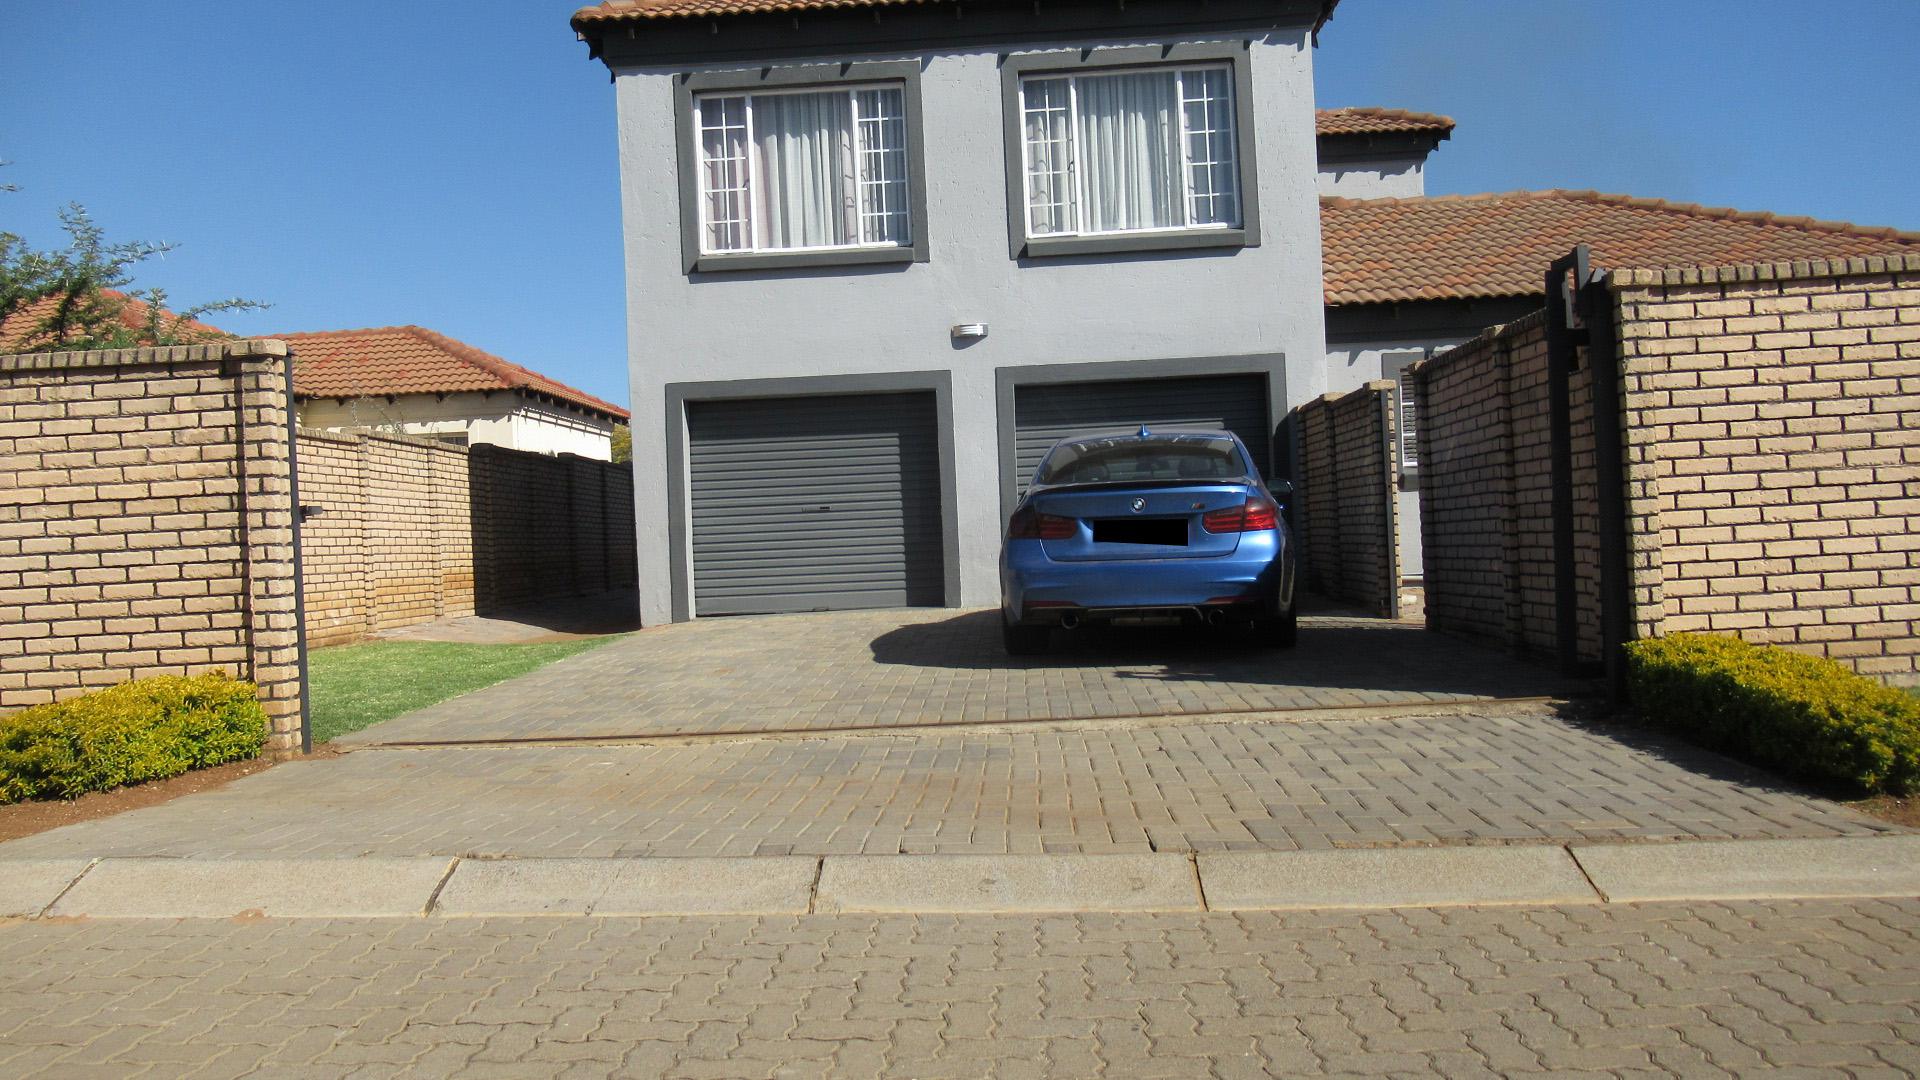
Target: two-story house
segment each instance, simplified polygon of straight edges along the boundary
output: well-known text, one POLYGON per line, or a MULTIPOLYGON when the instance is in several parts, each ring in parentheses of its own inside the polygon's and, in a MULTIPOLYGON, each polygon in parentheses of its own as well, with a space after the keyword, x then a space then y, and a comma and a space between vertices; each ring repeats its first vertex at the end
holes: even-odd
POLYGON ((622 178, 642 614, 647 623, 702 615, 904 605, 990 605, 998 600, 995 564, 1004 518, 1041 452, 1064 431, 1143 422, 1228 427, 1284 475, 1282 425, 1290 409, 1326 389, 1312 64, 1314 36, 1334 8, 1331 0, 612 0, 577 12, 572 25, 615 76, 622 178))

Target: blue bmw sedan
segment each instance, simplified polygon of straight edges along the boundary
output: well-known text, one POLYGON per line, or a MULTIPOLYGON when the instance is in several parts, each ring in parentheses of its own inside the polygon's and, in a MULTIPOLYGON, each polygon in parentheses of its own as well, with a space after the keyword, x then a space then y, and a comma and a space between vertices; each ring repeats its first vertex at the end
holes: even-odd
POLYGON ((1293 600, 1295 551, 1277 500, 1261 478, 1243 443, 1229 431, 1151 430, 1144 426, 1135 431, 1073 436, 1052 446, 1008 523, 1000 559, 1004 640, 1010 655, 1043 652, 1054 628, 1072 629, 1091 622, 1249 625, 1262 642, 1281 648, 1294 645, 1297 624, 1293 600))

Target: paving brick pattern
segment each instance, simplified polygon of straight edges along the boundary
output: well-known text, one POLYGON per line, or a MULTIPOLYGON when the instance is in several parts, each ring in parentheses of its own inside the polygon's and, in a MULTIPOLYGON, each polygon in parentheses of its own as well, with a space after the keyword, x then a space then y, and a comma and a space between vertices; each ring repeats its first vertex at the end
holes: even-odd
POLYGON ((893 1077, 938 1078, 1450 1075, 1745 1076, 1780 1068, 1805 1077, 1909 1076, 1920 1070, 1920 901, 1830 901, 1569 908, 1165 916, 853 917, 72 923, 0 925, 0 1073, 11 1076, 269 1077, 893 1077))
POLYGON ((1544 712, 1517 710, 1504 714, 1287 722, 1174 722, 1096 725, 1076 730, 1024 729, 757 739, 677 745, 366 750, 331 760, 284 765, 209 793, 0 845, 0 858, 135 855, 459 855, 580 856, 1280 850, 1432 843, 1860 835, 1887 827, 1830 802, 1807 797, 1716 756, 1619 728, 1583 727, 1544 712))
POLYGON ((1177 715, 1471 701, 1494 697, 1543 696, 1586 689, 1559 681, 1547 672, 1406 624, 1326 617, 1305 619, 1297 650, 1268 650, 1222 636, 1135 630, 1088 637, 1050 656, 1015 660, 1003 654, 995 611, 917 610, 708 620, 658 627, 511 681, 349 736, 347 743, 601 737, 828 730, 1049 719, 1177 715))

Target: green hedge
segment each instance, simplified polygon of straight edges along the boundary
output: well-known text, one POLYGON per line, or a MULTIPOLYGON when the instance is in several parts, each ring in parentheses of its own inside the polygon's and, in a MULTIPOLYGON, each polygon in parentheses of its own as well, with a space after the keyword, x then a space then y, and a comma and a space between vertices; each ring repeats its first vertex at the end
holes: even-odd
POLYGON ((0 805, 35 798, 73 798, 85 793, 174 776, 189 770, 257 756, 267 737, 267 718, 257 699, 255 686, 217 673, 195 677, 158 677, 135 681, 57 703, 34 706, 0 718, 0 805))
POLYGON ((1832 661, 1724 636, 1681 634, 1627 645, 1631 697, 1643 715, 1699 742, 1741 758, 1810 780, 1836 782, 1864 792, 1910 793, 1920 787, 1920 700, 1861 676, 1832 661))

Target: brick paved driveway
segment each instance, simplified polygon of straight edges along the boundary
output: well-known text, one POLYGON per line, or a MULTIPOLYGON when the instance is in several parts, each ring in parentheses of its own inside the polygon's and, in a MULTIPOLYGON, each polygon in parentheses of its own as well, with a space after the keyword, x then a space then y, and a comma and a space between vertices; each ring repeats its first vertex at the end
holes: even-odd
POLYGON ((1236 915, 730 918, 21 923, 0 927, 0 1076, 291 1077, 803 1077, 1164 1077, 1625 1075, 1895 1077, 1920 1073, 1920 901, 1809 902, 1236 915))
POLYGON ((1282 850, 1414 844, 1863 835, 1885 826, 1707 753, 1635 732, 1570 724, 1539 708, 1499 713, 1303 722, 1206 721, 1101 724, 1082 730, 925 731, 591 747, 457 747, 365 750, 341 758, 280 766, 217 791, 0 845, 0 857, 307 855, 613 856, 1282 850))
POLYGON ((523 677, 419 712, 341 740, 348 744, 582 738, 858 729, 1025 720, 1207 714, 1334 707, 1407 705, 1563 694, 1582 691, 1535 667, 1404 624, 1361 619, 1307 618, 1294 651, 1265 650, 1227 638, 1159 631, 1121 631, 1085 639, 1051 656, 1014 660, 1003 655, 994 611, 917 610, 704 620, 654 628, 523 677))

